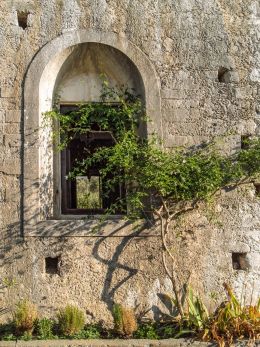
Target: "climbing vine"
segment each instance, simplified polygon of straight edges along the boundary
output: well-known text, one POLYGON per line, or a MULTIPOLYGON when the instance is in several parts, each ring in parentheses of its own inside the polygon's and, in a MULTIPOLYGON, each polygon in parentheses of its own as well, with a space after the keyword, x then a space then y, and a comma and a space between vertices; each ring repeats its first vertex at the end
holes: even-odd
POLYGON ((116 141, 120 141, 126 131, 135 131, 144 120, 145 119, 143 110, 141 100, 136 96, 127 88, 122 87, 118 89, 113 88, 109 86, 106 80, 102 83, 102 90, 100 98, 100 102, 79 103, 75 109, 66 114, 60 112, 59 107, 55 105, 54 109, 44 114, 45 123, 51 120, 53 128, 53 136, 55 144, 60 150, 64 149, 74 138, 81 134, 84 134, 90 131, 110 131, 116 141))
POLYGON ((140 218, 145 216, 159 224, 162 244, 162 259, 165 271, 171 280, 179 313, 183 316, 184 310, 181 298, 181 287, 178 281, 174 267, 175 259, 170 242, 170 235, 174 233, 173 222, 176 218, 199 206, 200 202, 210 199, 218 191, 227 186, 235 186, 251 182, 259 177, 260 169, 260 139, 248 140, 247 146, 234 154, 226 155, 217 150, 216 140, 191 149, 183 148, 167 149, 160 143, 156 137, 149 139, 142 138, 138 133, 138 126, 144 119, 140 100, 126 90, 119 92, 107 86, 102 94, 100 103, 95 103, 80 105, 78 109, 67 115, 62 115, 56 110, 47 113, 47 117, 59 121, 59 131, 55 130, 57 136, 61 139, 60 148, 64 148, 77 133, 84 133, 91 130, 94 126, 101 131, 108 130, 112 132, 116 140, 114 147, 101 147, 91 156, 79 163, 75 169, 70 173, 70 179, 85 172, 93 163, 106 162, 105 166, 100 172, 101 177, 109 177, 109 173, 118 173, 106 181, 107 189, 112 189, 115 183, 124 181, 127 188, 127 192, 124 203, 120 199, 116 203, 127 207, 127 218, 140 218))

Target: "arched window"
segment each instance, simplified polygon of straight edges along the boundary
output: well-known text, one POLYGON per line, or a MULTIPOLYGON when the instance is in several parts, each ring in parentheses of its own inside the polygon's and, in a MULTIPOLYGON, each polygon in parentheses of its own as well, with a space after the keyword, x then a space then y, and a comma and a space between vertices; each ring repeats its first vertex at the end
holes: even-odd
MULTIPOLYGON (((105 73, 112 85, 124 84, 130 88, 134 88, 137 94, 141 95, 147 114, 151 120, 147 125, 147 134, 156 132, 160 137, 162 133, 160 107, 160 87, 154 67, 143 52, 124 37, 111 33, 95 32, 91 30, 76 30, 61 35, 43 47, 34 58, 28 69, 24 85, 24 120, 22 165, 23 169, 23 195, 22 199, 23 213, 22 217, 25 234, 34 236, 51 235, 83 235, 90 230, 86 220, 66 212, 62 209, 61 154, 53 150, 51 134, 51 128, 42 127, 43 113, 51 109, 55 99, 58 95, 61 109, 74 106, 81 102, 99 102, 100 90, 100 73, 105 73)), ((97 181, 98 177, 92 179, 97 181)), ((85 176, 90 176, 87 172, 85 176)), ((95 177, 94 173, 91 177, 95 177)))
MULTIPOLYGON (((116 88, 126 88, 131 92, 139 96, 144 101, 144 89, 142 80, 140 74, 134 64, 123 54, 119 51, 109 46, 96 43, 85 43, 77 46, 64 63, 58 75, 54 92, 57 95, 60 112, 69 116, 74 111, 79 109, 81 104, 90 103, 100 104, 100 98, 103 78, 105 78, 107 83, 112 87, 116 88)), ((102 214, 120 198, 125 196, 125 188, 123 184, 117 185, 109 193, 105 192, 105 185, 104 178, 101 180, 100 171, 103 168, 94 165, 80 176, 73 180, 67 179, 69 172, 75 168, 77 162, 81 161, 92 154, 100 147, 109 146, 113 146, 115 142, 112 131, 109 127, 107 130, 96 128, 96 124, 92 124, 91 131, 76 136, 61 153, 60 157, 56 156, 56 163, 54 168, 56 172, 56 215, 69 214, 102 214)), ((121 107, 115 103, 110 103, 102 106, 103 112, 107 109, 121 107)), ((123 213, 123 210, 117 209, 112 213, 117 214, 123 213)), ((145 137, 145 125, 141 131, 145 137)))

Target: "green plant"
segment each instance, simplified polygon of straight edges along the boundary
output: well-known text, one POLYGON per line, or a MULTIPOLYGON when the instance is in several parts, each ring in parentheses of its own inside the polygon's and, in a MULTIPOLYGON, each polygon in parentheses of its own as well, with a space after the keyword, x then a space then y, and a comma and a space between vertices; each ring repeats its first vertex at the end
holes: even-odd
POLYGON ((160 336, 165 339, 167 338, 171 338, 175 337, 178 330, 177 331, 177 326, 175 325, 170 325, 168 322, 168 325, 164 326, 160 329, 160 336))
POLYGON ((62 334, 66 336, 71 336, 80 332, 84 327, 85 321, 83 312, 77 307, 72 305, 67 305, 65 308, 60 310, 57 316, 59 329, 61 333, 62 334))
POLYGON ((15 331, 15 327, 14 322, 9 322, 11 323, 0 324, 0 340, 5 340, 7 341, 12 340, 16 340, 17 337, 14 334, 15 331))
POLYGON ((72 337, 76 339, 99 339, 101 336, 101 330, 99 326, 98 325, 94 325, 88 324, 90 325, 86 325, 83 330, 78 333, 73 335, 72 337))
POLYGON ((100 328, 99 326, 91 325, 87 325, 84 329, 84 331, 85 335, 84 333, 86 339, 96 339, 100 338, 100 328))
POLYGON ((139 325, 137 330, 134 334, 134 337, 140 339, 159 339, 160 337, 158 333, 156 323, 154 322, 148 322, 139 325))
POLYGON ((189 324, 193 327, 195 326, 199 330, 204 328, 207 326, 209 318, 209 314, 207 309, 200 298, 199 297, 194 295, 192 288, 189 288, 188 303, 188 320, 189 324))
POLYGON ((112 133, 116 141, 127 131, 131 130, 135 131, 141 122, 144 121, 144 117, 141 100, 127 89, 123 87, 119 89, 111 88, 108 84, 106 80, 104 80, 100 98, 101 103, 90 103, 78 104, 78 108, 68 114, 64 114, 60 113, 59 108, 55 106, 53 110, 44 113, 44 117, 46 125, 49 125, 50 121, 53 126, 53 136, 56 146, 60 149, 65 148, 77 135, 84 134, 94 129, 97 131, 108 131, 112 133), (59 127, 58 131, 55 127, 55 125, 58 121, 59 127))
POLYGON ((127 196, 120 198, 107 210, 108 215, 118 210, 126 212, 129 219, 145 218, 151 222, 154 218, 159 225, 162 247, 162 260, 164 268, 172 283, 177 308, 181 317, 185 317, 184 306, 181 298, 184 293, 183 287, 185 283, 179 283, 174 266, 176 262, 174 252, 171 246, 174 229, 174 222, 177 218, 186 214, 199 207, 204 203, 213 199, 217 191, 228 186, 235 186, 251 183, 260 175, 260 139, 248 140, 247 147, 231 155, 223 155, 218 148, 216 141, 212 141, 193 148, 165 148, 158 138, 145 139, 140 136, 138 126, 144 119, 140 100, 130 94, 126 89, 123 93, 106 86, 100 100, 109 100, 108 104, 91 104, 81 105, 77 111, 70 115, 62 115, 56 110, 47 113, 47 118, 57 120, 60 125, 58 133, 54 128, 54 135, 62 140, 59 144, 61 149, 67 146, 75 135, 89 131, 94 124, 101 130, 107 130, 112 132, 115 138, 115 145, 110 147, 101 147, 91 156, 79 163, 69 175, 70 179, 83 175, 90 166, 106 163, 100 172, 101 178, 105 181, 104 188, 105 194, 112 191, 116 185, 123 182, 127 188, 127 196), (112 107, 111 99, 119 103, 118 108, 112 107), (117 175, 110 175, 116 171, 117 175))
POLYGON ((253 340, 259 339, 260 335, 260 298, 257 305, 243 306, 236 297, 228 284, 223 284, 228 295, 228 300, 224 302, 216 309, 214 313, 209 314, 201 299, 193 294, 193 290, 189 289, 188 305, 189 303, 188 311, 180 321, 179 332, 175 337, 178 337, 188 333, 196 336, 205 341, 215 340, 220 347, 231 346, 234 340, 242 338, 253 340))
POLYGON ((51 319, 45 318, 41 318, 43 319, 38 319, 35 323, 35 332, 36 334, 38 339, 49 339, 53 338, 54 335, 53 334, 54 321, 51 319))
POLYGON ((6 334, 2 336, 1 335, 1 340, 6 341, 14 341, 18 338, 12 333, 10 334, 6 334))
POLYGON ((32 339, 32 334, 29 332, 28 331, 24 332, 20 337, 20 340, 27 341, 33 340, 32 339))
POLYGON ((137 329, 138 328, 136 319, 135 314, 133 309, 125 307, 119 304, 114 304, 112 312, 113 313, 114 323, 114 329, 117 334, 128 337, 132 336, 133 334, 137 329))
POLYGON ((255 306, 251 305, 243 306, 236 297, 231 288, 228 284, 223 284, 228 295, 228 301, 219 307, 211 318, 210 321, 209 326, 203 337, 205 339, 213 339, 217 341, 220 347, 228 346, 232 345, 234 340, 244 338, 249 339, 253 341, 260 338, 260 298, 255 306))
POLYGON ((28 300, 23 300, 19 302, 18 303, 14 312, 14 322, 16 330, 17 335, 28 334, 32 334, 34 328, 34 324, 36 320, 38 315, 36 306, 28 300))
POLYGON ((160 224, 162 247, 162 258, 165 270, 172 282, 177 305, 180 315, 184 317, 184 311, 180 295, 181 289, 174 271, 170 271, 170 267, 175 263, 174 254, 170 245, 173 231, 174 221, 177 217, 197 208, 205 201, 212 198, 218 190, 228 185, 237 185, 251 182, 260 173, 260 140, 252 142, 251 147, 229 157, 223 156, 217 151, 212 143, 192 150, 184 149, 166 150, 157 145, 155 141, 147 141, 140 139, 133 131, 126 131, 114 147, 102 148, 93 155, 93 157, 82 162, 72 175, 77 175, 85 170, 91 161, 98 161, 106 159, 107 164, 100 174, 108 176, 109 172, 118 172, 117 176, 113 178, 113 182, 107 182, 108 189, 115 184, 115 181, 124 179, 128 187, 128 193, 126 197, 128 209, 128 218, 139 218, 141 211, 145 217, 149 209, 156 217, 160 224), (149 206, 144 204, 149 198, 149 206), (253 170, 250 163, 254 161, 253 170))

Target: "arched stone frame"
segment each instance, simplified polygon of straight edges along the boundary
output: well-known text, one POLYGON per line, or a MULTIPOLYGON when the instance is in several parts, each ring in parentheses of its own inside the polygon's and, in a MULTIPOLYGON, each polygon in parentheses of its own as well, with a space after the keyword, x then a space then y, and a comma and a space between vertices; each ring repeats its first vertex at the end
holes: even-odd
POLYGON ((29 67, 25 80, 24 93, 24 148, 23 171, 24 180, 23 213, 24 231, 25 235, 42 235, 85 234, 89 228, 88 224, 94 222, 79 221, 53 220, 53 205, 53 156, 50 129, 42 126, 42 113, 51 109, 53 102, 53 93, 56 79, 61 67, 71 53, 75 45, 91 42, 108 45, 120 51, 130 59, 139 71, 144 85, 146 112, 150 119, 147 127, 148 134, 155 133, 162 137, 161 111, 160 106, 160 83, 153 65, 144 53, 124 36, 113 33, 106 33, 87 30, 78 30, 61 35, 44 46, 37 54, 29 67))

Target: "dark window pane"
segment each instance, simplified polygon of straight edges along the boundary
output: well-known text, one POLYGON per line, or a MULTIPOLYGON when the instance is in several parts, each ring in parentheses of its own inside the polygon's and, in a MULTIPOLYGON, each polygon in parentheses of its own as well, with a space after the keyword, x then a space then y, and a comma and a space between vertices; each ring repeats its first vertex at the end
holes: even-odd
MULTIPOLYGON (((101 182, 100 171, 107 164, 104 162, 100 162, 91 166, 80 176, 75 179, 67 179, 68 174, 83 160, 92 156, 99 147, 109 147, 115 145, 115 140, 111 131, 93 130, 81 134, 76 134, 65 149, 61 153, 61 175, 62 199, 61 203, 62 209, 62 213, 67 214, 98 214, 103 213, 121 198, 125 197, 125 188, 124 183, 117 184, 111 189, 107 190, 107 180, 112 179, 114 175, 110 174, 106 179, 105 177, 101 182)), ((68 114, 78 108, 74 105, 61 106, 61 112, 68 114)), ((119 208, 117 211, 113 210, 115 214, 121 214, 122 212, 119 208)))

